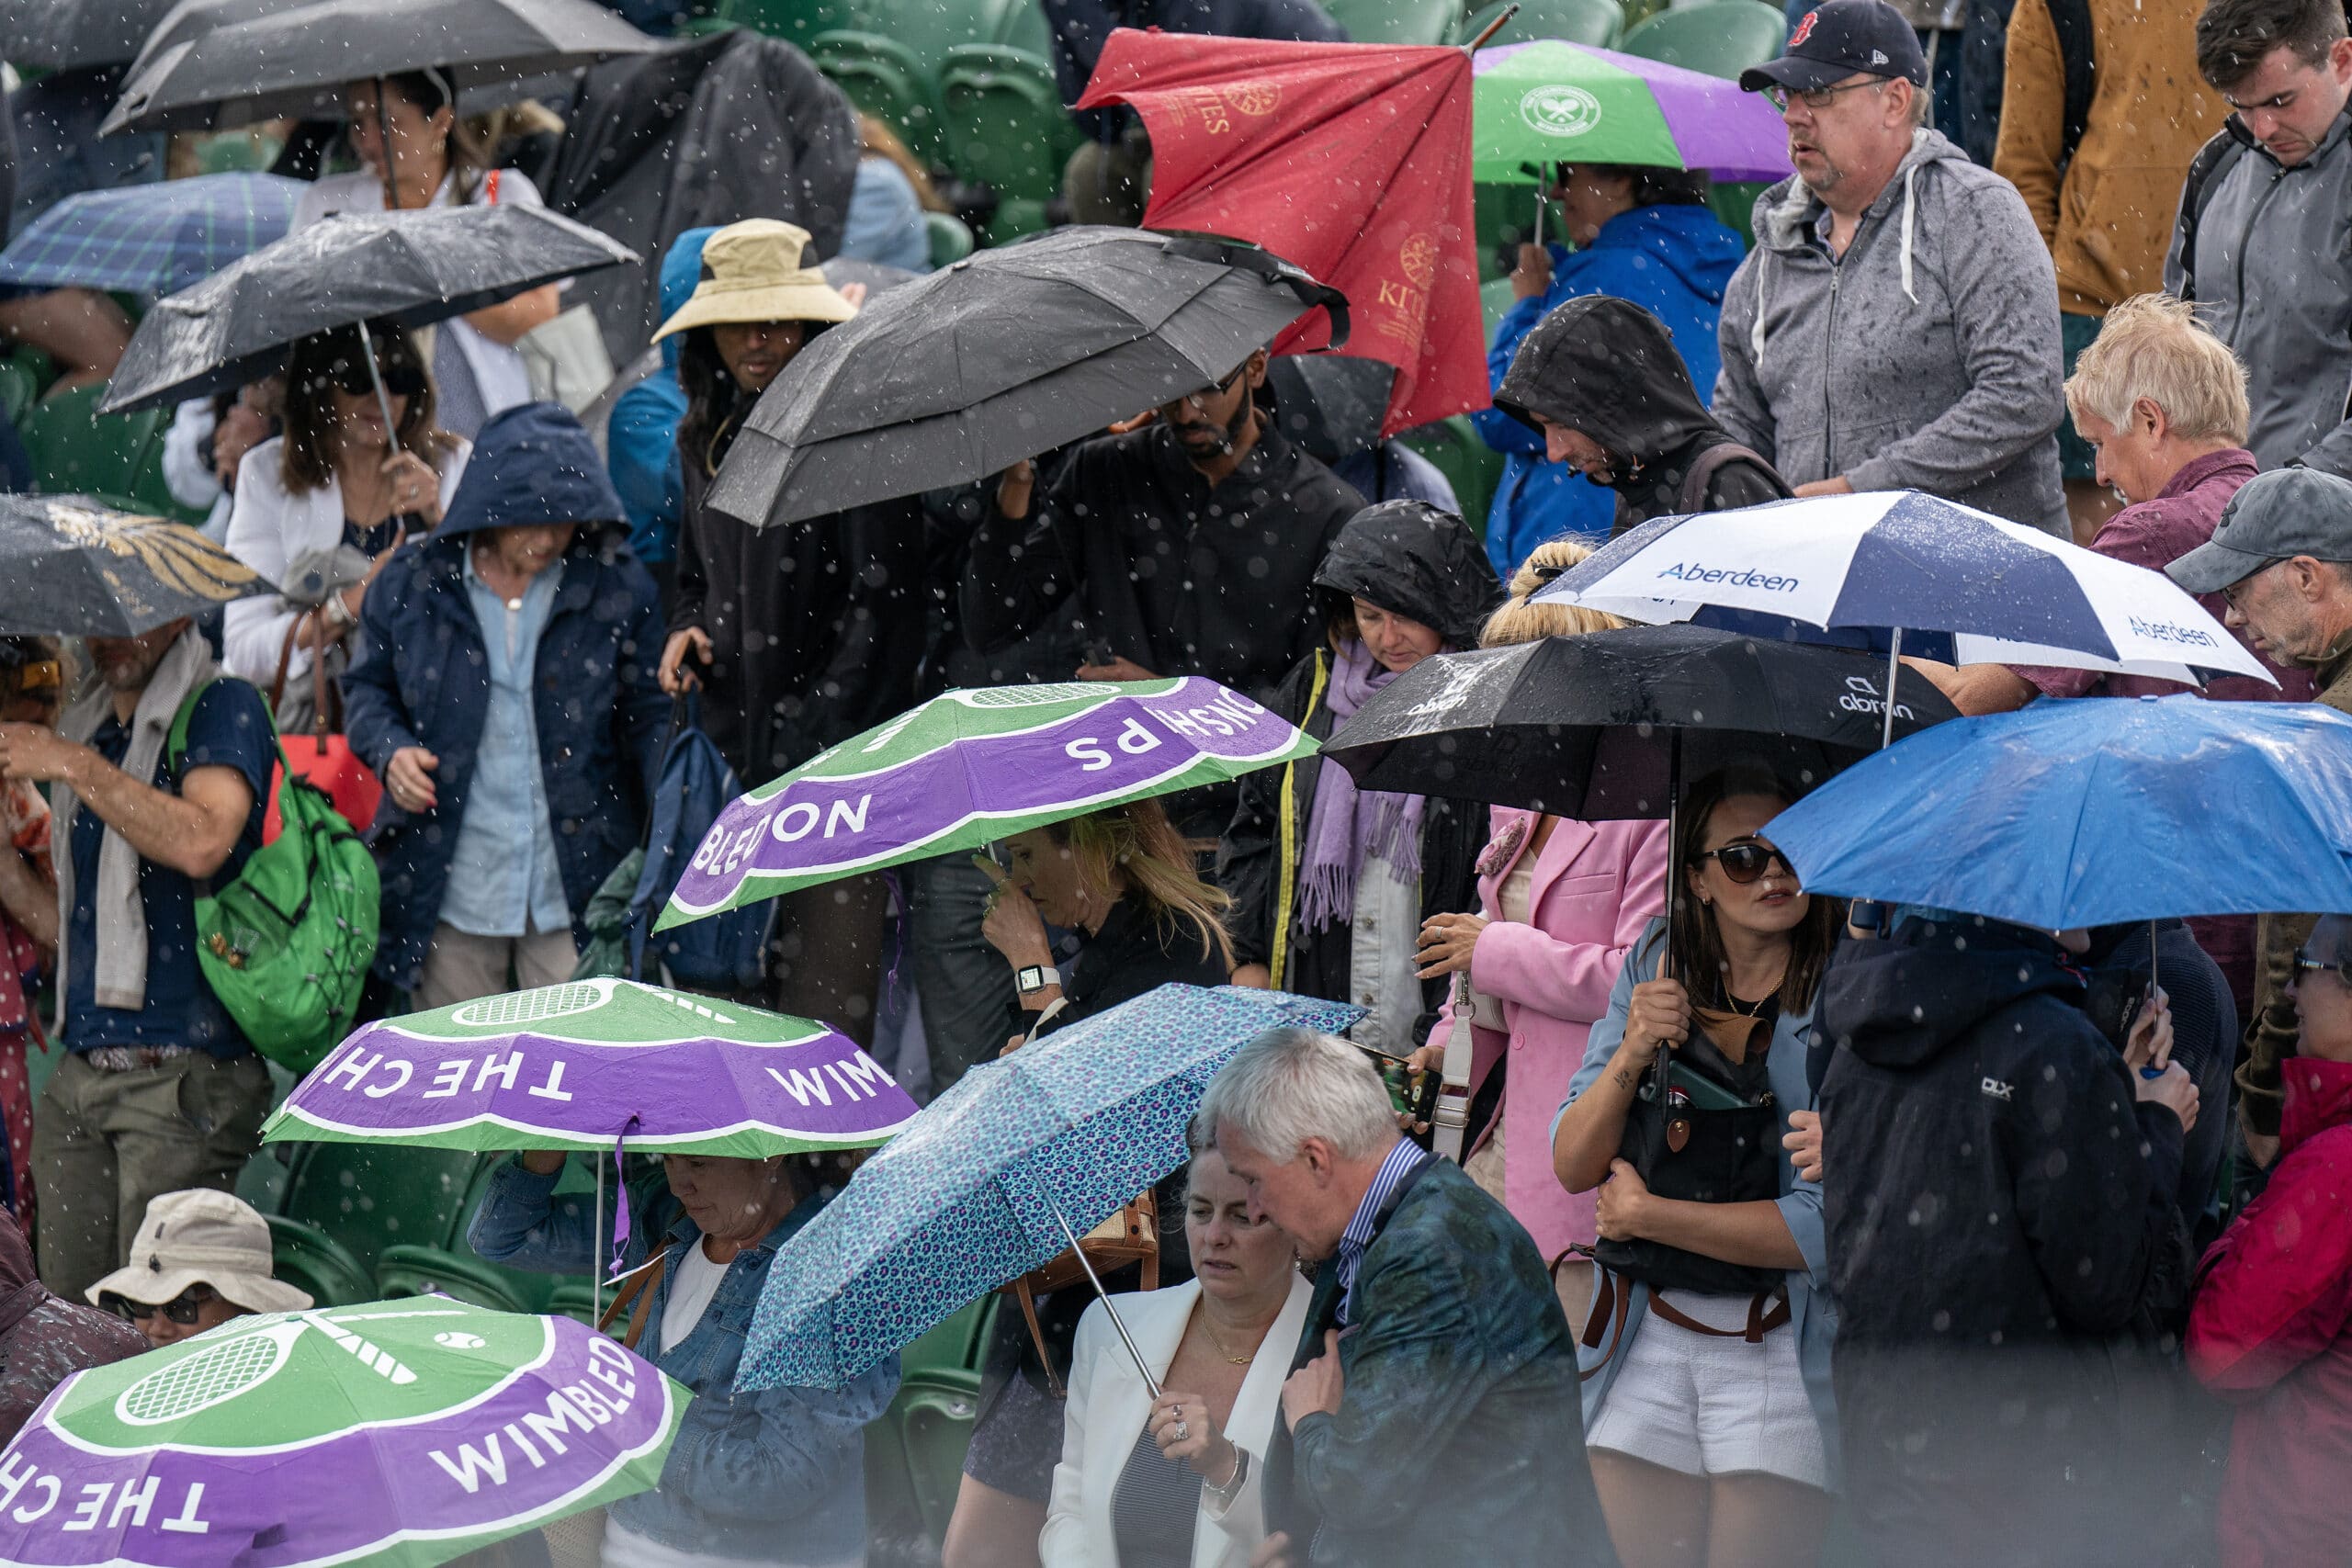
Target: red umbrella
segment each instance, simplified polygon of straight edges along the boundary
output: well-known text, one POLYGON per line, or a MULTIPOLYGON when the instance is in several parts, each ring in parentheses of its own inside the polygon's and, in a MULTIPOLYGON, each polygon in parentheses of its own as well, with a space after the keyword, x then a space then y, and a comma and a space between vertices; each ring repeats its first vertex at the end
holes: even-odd
MULTIPOLYGON (((1253 241, 1346 294, 1354 328, 1344 352, 1396 367, 1384 434, 1489 404, 1471 206, 1472 58, 1462 49, 1269 41, 1119 28, 1110 35, 1080 108, 1125 103, 1137 111, 1151 137, 1154 157, 1148 228, 1203 231, 1253 241)), ((1304 352, 1324 344, 1328 326, 1317 311, 1276 339, 1275 352, 1304 352)))

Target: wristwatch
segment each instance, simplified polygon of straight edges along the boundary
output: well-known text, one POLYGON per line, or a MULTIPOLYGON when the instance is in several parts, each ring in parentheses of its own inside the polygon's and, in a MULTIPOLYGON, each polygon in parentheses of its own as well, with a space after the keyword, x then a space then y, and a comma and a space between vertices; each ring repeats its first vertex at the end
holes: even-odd
POLYGON ((1018 991, 1024 996, 1037 992, 1050 986, 1060 986, 1061 979, 1057 967, 1031 965, 1016 970, 1016 983, 1018 991))

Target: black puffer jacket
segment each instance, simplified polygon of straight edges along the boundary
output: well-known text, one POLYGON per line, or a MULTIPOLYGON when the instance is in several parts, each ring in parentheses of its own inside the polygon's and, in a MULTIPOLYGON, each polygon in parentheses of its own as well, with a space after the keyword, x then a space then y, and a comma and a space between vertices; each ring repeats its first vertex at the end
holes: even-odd
POLYGON ((1787 497, 1792 492, 1765 458, 1741 446, 1713 419, 1696 389, 1665 325, 1646 310, 1613 296, 1595 295, 1570 299, 1548 313, 1522 342, 1493 398, 1494 405, 1538 430, 1536 414, 1585 434, 1611 454, 1618 502, 1612 537, 1653 517, 1757 504, 1787 497), (1702 460, 1711 468, 1699 496, 1686 496, 1687 482, 1702 460), (1738 454, 1707 459, 1707 453, 1736 446, 1738 454))
MULTIPOLYGON (((1311 758, 1281 769, 1259 771, 1242 780, 1239 805, 1219 846, 1219 883, 1236 898, 1229 922, 1239 963, 1273 964, 1281 946, 1276 987, 1330 999, 1350 1000, 1351 931, 1339 925, 1308 934, 1298 915, 1300 874, 1322 762, 1311 758)), ((1483 621, 1501 599, 1501 590, 1477 538, 1460 518, 1420 502, 1396 500, 1363 509, 1341 529, 1313 581, 1328 625, 1357 596, 1439 630, 1449 649, 1475 648, 1483 621)), ((1488 815, 1485 806, 1430 797, 1422 810, 1420 915, 1476 908, 1476 862, 1486 842, 1488 815)), ((1326 699, 1335 657, 1327 645, 1298 662, 1267 703, 1272 709, 1318 739, 1328 739, 1335 725, 1326 699)), ((1390 1043, 1408 1049, 1425 1038, 1444 998, 1445 980, 1424 982, 1422 1016, 1395 1022, 1401 1031, 1390 1043)))
POLYGON ((2184 1295, 2188 1260, 2174 1205, 2184 1134, 2169 1110, 2136 1102, 2133 1075, 2084 1011, 2085 986, 2047 937, 1982 921, 1945 927, 1913 919, 1889 940, 1845 942, 1824 978, 1817 1016, 1835 1050, 1821 1091, 1826 1233, 1839 1319, 1833 1371, 1845 1448, 1848 1496, 1876 1560, 1907 1564, 2146 1562, 2120 1549, 2127 1520, 2154 1517, 2147 1494, 2165 1489, 2132 1463, 2149 1380, 2165 1375, 2136 1356, 2132 1332, 2155 1305, 2184 1295))

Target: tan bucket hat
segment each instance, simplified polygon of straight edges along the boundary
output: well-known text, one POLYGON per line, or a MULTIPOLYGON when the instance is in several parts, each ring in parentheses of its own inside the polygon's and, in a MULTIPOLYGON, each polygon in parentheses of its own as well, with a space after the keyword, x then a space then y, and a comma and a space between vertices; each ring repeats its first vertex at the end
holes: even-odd
POLYGON ((774 220, 754 219, 729 225, 710 235, 703 247, 700 280, 692 297, 653 333, 656 340, 702 325, 788 321, 836 322, 852 319, 856 308, 826 282, 820 270, 801 265, 812 235, 799 226, 774 220))
POLYGON ((108 1292, 151 1306, 169 1303, 193 1285, 202 1282, 232 1304, 254 1312, 286 1312, 310 1308, 311 1296, 272 1277, 273 1255, 267 1223, 255 1209, 229 1193, 209 1190, 189 1190, 160 1195, 151 1201, 130 1250, 128 1264, 90 1286, 85 1295, 94 1306, 108 1292))

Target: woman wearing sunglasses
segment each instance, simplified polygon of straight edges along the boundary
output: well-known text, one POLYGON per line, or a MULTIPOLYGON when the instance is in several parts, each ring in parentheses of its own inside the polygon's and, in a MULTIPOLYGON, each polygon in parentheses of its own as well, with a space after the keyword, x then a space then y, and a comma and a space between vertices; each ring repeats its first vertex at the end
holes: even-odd
POLYGON ((470 447, 437 423, 435 389, 413 340, 397 326, 377 325, 368 332, 398 441, 390 434, 357 330, 339 329, 300 340, 290 350, 280 435, 253 447, 240 466, 225 544, 232 553, 268 581, 287 585, 290 565, 322 565, 343 549, 350 552, 312 603, 274 595, 237 600, 225 612, 223 661, 231 671, 267 690, 285 673, 280 728, 303 728, 310 717, 311 659, 324 656, 332 676, 347 664, 347 643, 374 576, 400 544, 431 532, 463 473, 470 447))
POLYGON ((264 1217, 250 1205, 226 1192, 200 1189, 164 1193, 151 1200, 123 1266, 88 1288, 87 1300, 133 1325, 156 1348, 172 1344, 247 1314, 299 1311, 313 1305, 310 1295, 274 1278, 270 1235, 264 1217))
POLYGON ((1552 1130, 1555 1172, 1572 1193, 1597 1189, 1598 1279, 1586 1339, 1585 1424, 1595 1480, 1619 1554, 1629 1568, 1708 1568, 1815 1562, 1828 1521, 1836 1435, 1827 1373, 1834 1323, 1815 1282, 1826 1265, 1818 1186, 1800 1180, 1781 1144, 1791 1112, 1812 1108, 1804 1065, 1815 998, 1842 915, 1832 899, 1809 897, 1762 829, 1796 793, 1762 769, 1733 768, 1701 780, 1683 795, 1673 851, 1678 881, 1669 919, 1651 922, 1624 964, 1552 1130))

